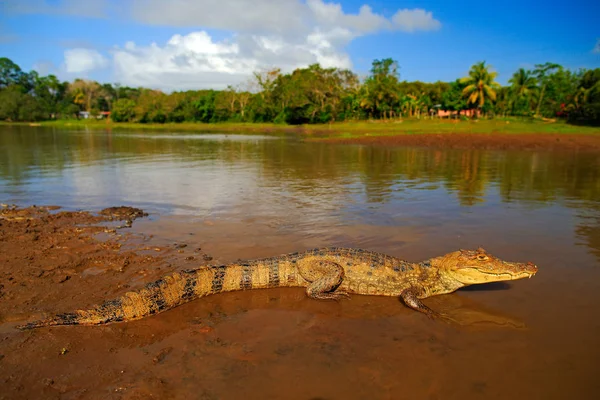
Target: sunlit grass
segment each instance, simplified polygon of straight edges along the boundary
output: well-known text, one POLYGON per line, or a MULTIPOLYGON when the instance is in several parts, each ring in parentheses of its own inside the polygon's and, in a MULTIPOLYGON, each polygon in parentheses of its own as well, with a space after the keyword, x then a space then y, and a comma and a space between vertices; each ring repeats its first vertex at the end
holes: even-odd
MULTIPOLYGON (((67 129, 118 130, 149 130, 172 131, 217 132, 262 133, 268 132, 282 133, 290 132, 321 136, 346 138, 366 136, 383 136, 413 134, 471 133, 480 134, 600 134, 600 128, 571 125, 563 122, 549 122, 512 118, 498 119, 486 120, 410 119, 382 121, 362 121, 340 122, 329 124, 303 125, 297 126, 268 123, 236 123, 230 122, 209 124, 203 123, 175 123, 159 124, 117 123, 104 121, 78 120, 70 120, 50 121, 32 125, 67 129)), ((11 125, 31 125, 26 123, 8 124, 11 125)))

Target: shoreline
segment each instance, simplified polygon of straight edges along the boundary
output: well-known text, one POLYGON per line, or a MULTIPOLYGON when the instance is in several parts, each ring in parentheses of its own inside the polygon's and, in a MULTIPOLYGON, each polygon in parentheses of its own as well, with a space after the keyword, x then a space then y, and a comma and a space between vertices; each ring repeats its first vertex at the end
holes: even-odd
POLYGON ((333 137, 318 139, 308 139, 314 142, 338 144, 369 145, 392 147, 420 147, 436 149, 459 149, 468 150, 472 149, 485 150, 559 151, 600 152, 600 135, 535 133, 513 134, 467 134, 463 133, 441 134, 427 134, 416 135, 369 136, 345 138, 341 137, 333 137))
POLYGON ((53 121, 33 124, 23 123, 0 123, 2 127, 27 127, 27 129, 54 128, 67 130, 78 129, 112 132, 124 131, 183 132, 187 134, 202 133, 229 133, 252 134, 293 135, 305 141, 315 143, 420 147, 440 149, 524 150, 529 151, 567 151, 600 152, 600 128, 569 125, 561 122, 552 123, 509 119, 459 121, 453 120, 416 120, 357 122, 345 122, 317 125, 280 125, 269 123, 177 123, 159 124, 115 123, 103 121, 53 121))
POLYGON ((411 119, 380 121, 382 120, 338 122, 327 124, 315 124, 293 125, 266 123, 219 122, 215 123, 190 122, 157 124, 129 123, 118 123, 105 120, 92 121, 88 120, 61 120, 30 123, 26 122, 0 122, 0 126, 13 127, 51 127, 69 129, 75 129, 82 128, 96 130, 151 130, 168 131, 172 130, 206 132, 226 132, 237 131, 246 132, 295 133, 323 135, 336 137, 351 138, 367 136, 386 136, 454 133, 475 134, 504 134, 519 135, 523 134, 600 135, 600 127, 571 125, 564 122, 547 122, 536 120, 512 118, 500 118, 489 120, 411 119))

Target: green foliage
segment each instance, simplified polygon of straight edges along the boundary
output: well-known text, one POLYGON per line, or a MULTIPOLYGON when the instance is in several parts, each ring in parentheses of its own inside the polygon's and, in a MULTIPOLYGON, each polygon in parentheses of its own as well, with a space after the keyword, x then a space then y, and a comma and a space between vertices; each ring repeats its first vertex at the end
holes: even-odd
POLYGON ((449 89, 443 93, 442 98, 441 105, 443 110, 455 112, 459 113, 459 112, 468 109, 467 101, 463 95, 463 91, 466 85, 457 80, 451 84, 449 89))
POLYGON ((0 120, 19 121, 40 121, 48 118, 39 102, 31 95, 24 92, 23 88, 19 85, 11 85, 0 91, 0 120))
MULTIPOLYGON (((552 75, 551 73, 557 70, 562 72, 562 66, 554 63, 547 62, 543 64, 536 64, 533 72, 537 78, 540 84, 540 92, 536 109, 535 114, 539 116, 544 98, 545 92, 552 75)), ((545 116, 550 116, 546 112, 545 116)))
POLYGON ((511 112, 513 115, 528 116, 532 114, 532 108, 535 103, 535 99, 539 91, 538 92, 537 80, 531 71, 520 68, 517 72, 516 71, 508 82, 511 84, 508 102, 510 105, 511 112))
POLYGON ((130 99, 122 98, 124 99, 119 99, 114 102, 111 114, 111 118, 116 122, 130 122, 134 121, 136 116, 135 111, 136 104, 134 100, 130 99))
POLYGON ((0 88, 5 88, 11 85, 20 83, 21 78, 23 74, 22 69, 11 60, 4 57, 0 59, 0 88))
POLYGON ((460 82, 466 85, 463 90, 463 94, 467 99, 467 104, 477 108, 481 108, 488 103, 496 100, 496 91, 501 87, 495 80, 497 73, 489 71, 490 65, 485 65, 485 61, 474 64, 469 71, 469 76, 460 79, 460 82))
POLYGON ((400 104, 401 94, 399 90, 398 70, 398 66, 397 62, 390 58, 380 60, 374 60, 372 64, 371 74, 362 85, 360 106, 367 111, 372 118, 387 118, 392 117, 399 108, 400 104))
POLYGON ((212 90, 202 92, 199 96, 193 103, 193 105, 197 111, 195 121, 207 123, 216 122, 215 106, 215 102, 216 92, 212 90))
POLYGON ((201 122, 205 123, 240 122, 291 124, 313 124, 374 119, 429 118, 439 110, 451 111, 457 115, 471 107, 488 116, 498 115, 507 116, 563 118, 573 123, 597 125, 600 118, 600 69, 573 72, 553 63, 537 64, 532 72, 521 68, 514 73, 505 88, 495 83, 496 75, 484 61, 472 66, 467 77, 451 82, 438 82, 434 83, 399 81, 399 63, 391 58, 373 60, 369 76, 362 80, 352 71, 335 68, 323 68, 318 63, 285 74, 278 69, 257 71, 252 80, 236 87, 229 86, 224 90, 192 90, 167 94, 157 90, 134 88, 79 79, 72 82, 62 82, 52 75, 40 77, 36 71, 25 72, 8 58, 0 58, 0 120, 21 121, 79 118, 79 111, 89 111, 93 117, 103 111, 110 111, 112 119, 117 122, 156 123, 201 122))
POLYGON ((577 90, 571 102, 566 108, 569 121, 573 123, 600 126, 600 68, 593 70, 585 71, 581 76, 577 90))

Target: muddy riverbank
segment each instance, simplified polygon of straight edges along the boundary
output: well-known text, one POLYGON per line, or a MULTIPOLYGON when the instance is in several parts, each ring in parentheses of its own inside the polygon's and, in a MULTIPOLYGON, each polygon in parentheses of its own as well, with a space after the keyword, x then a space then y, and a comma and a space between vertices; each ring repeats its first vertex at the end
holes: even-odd
POLYGON ((435 134, 424 133, 420 134, 404 134, 380 136, 374 135, 358 135, 351 137, 330 137, 316 140, 322 142, 331 143, 358 144, 388 146, 410 146, 440 149, 479 149, 502 150, 551 151, 573 151, 600 152, 600 135, 558 134, 541 133, 537 134, 467 133, 445 133, 435 134))
MULTIPOLYGON (((173 241, 127 228, 140 223, 152 233, 167 230, 179 238, 192 227, 181 222, 133 220, 143 214, 139 210, 113 208, 100 212, 66 212, 49 206, 2 210, 0 217, 0 399, 135 399, 150 398, 173 399, 193 398, 208 399, 374 399, 419 398, 438 399, 501 398, 562 398, 568 394, 581 399, 599 388, 593 377, 599 325, 588 317, 596 311, 589 293, 596 293, 596 284, 563 284, 559 301, 554 295, 558 273, 550 257, 526 253, 544 268, 534 279, 427 299, 427 305, 451 313, 462 321, 462 326, 435 322, 407 308, 394 298, 359 296, 340 302, 308 300, 301 289, 276 289, 226 293, 200 299, 161 314, 136 321, 100 326, 64 326, 25 331, 14 329, 17 324, 46 315, 87 307, 136 289, 170 272, 211 263, 202 238, 193 234, 188 241, 173 241), (565 340, 573 330, 579 332, 577 341, 565 340)), ((230 261, 249 251, 228 252, 227 240, 237 242, 234 228, 209 224, 203 230, 225 235, 220 242, 206 247, 220 249, 221 260, 230 261)), ((574 271, 560 277, 559 282, 576 282, 574 271)), ((250 251, 259 255, 276 250, 266 247, 250 251)))

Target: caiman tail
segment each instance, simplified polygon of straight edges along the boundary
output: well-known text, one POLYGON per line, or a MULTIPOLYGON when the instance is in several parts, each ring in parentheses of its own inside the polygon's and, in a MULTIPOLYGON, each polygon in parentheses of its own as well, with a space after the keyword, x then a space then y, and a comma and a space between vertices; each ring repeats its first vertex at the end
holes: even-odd
POLYGON ((87 310, 80 310, 70 313, 59 314, 52 317, 18 326, 17 328, 23 330, 56 325, 96 325, 122 321, 128 321, 137 319, 164 311, 185 303, 199 297, 231 289, 224 286, 225 265, 221 267, 210 267, 174 273, 149 284, 137 291, 127 293, 115 300, 107 301, 102 304, 87 310))

